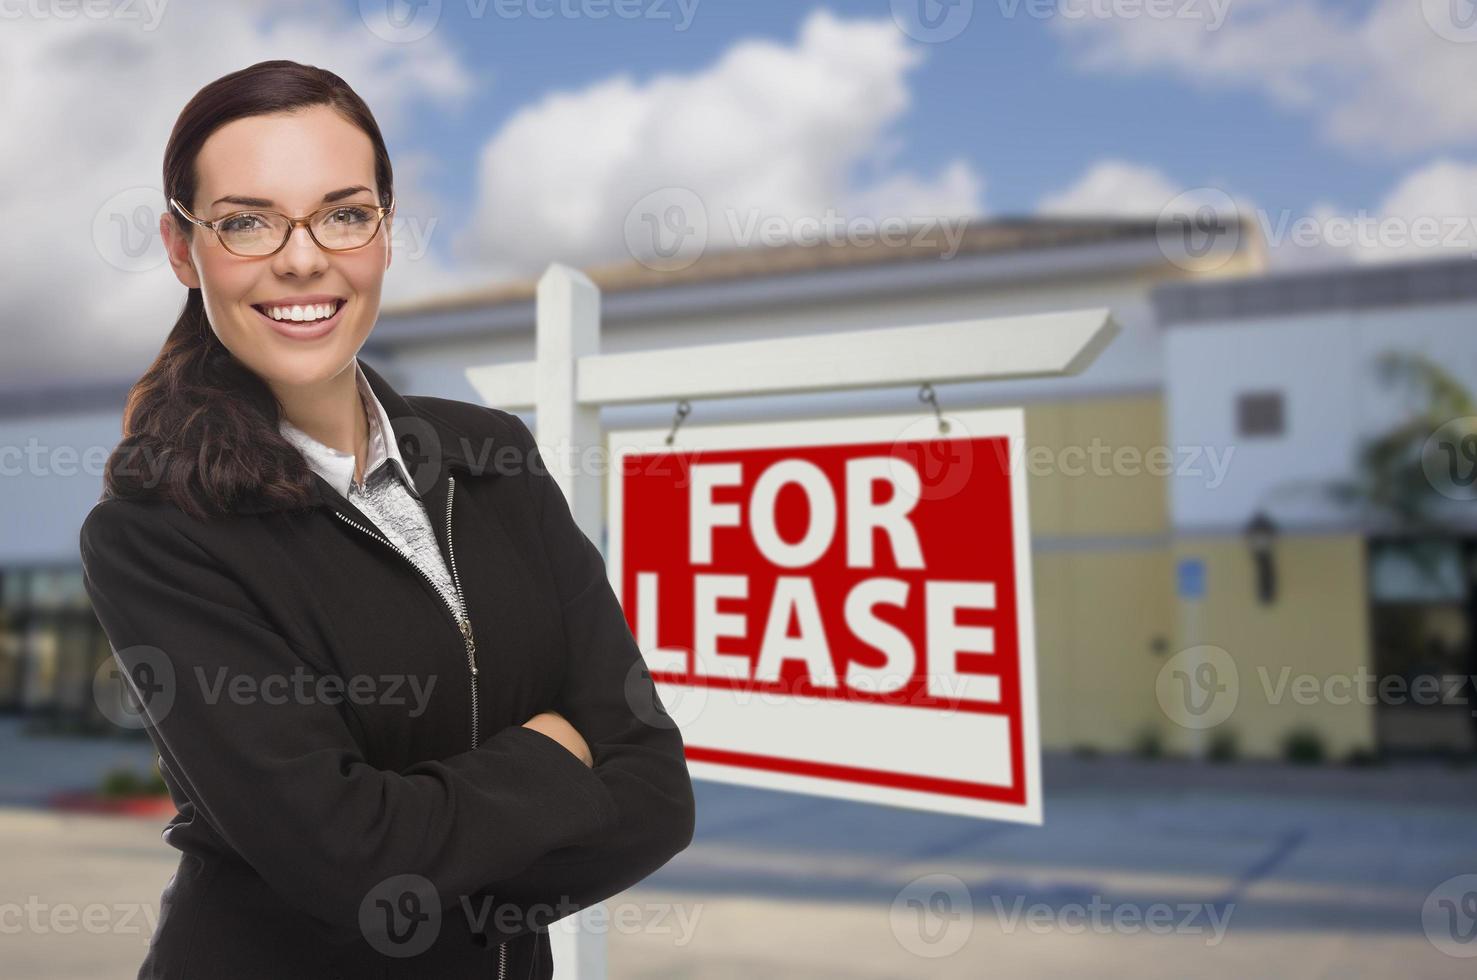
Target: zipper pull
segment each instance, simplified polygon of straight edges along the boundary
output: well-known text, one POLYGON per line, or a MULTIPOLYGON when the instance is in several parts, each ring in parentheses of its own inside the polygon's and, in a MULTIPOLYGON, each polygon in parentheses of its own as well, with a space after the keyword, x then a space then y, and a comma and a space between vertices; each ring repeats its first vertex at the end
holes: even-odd
MULTIPOLYGON (((462 635, 467 648, 468 652, 475 652, 475 644, 469 619, 465 618, 460 618, 459 624, 462 635)), ((475 665, 472 668, 472 673, 475 675, 477 671, 475 665)))

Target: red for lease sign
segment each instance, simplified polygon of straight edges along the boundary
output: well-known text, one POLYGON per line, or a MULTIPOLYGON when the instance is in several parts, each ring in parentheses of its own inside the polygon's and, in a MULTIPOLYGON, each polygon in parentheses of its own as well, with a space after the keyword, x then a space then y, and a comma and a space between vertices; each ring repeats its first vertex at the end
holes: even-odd
POLYGON ((1026 823, 1042 822, 1034 636, 1021 409, 990 409, 952 413, 945 433, 931 415, 881 416, 792 422, 682 427, 672 447, 664 444, 667 429, 611 432, 607 570, 664 704, 683 732, 691 774, 697 778, 1026 823))

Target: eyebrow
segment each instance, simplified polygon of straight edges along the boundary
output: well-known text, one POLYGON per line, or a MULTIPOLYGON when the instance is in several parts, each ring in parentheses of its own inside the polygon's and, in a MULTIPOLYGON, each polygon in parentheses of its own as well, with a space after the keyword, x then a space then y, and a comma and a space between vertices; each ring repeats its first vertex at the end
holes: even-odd
MULTIPOLYGON (((211 203, 211 207, 221 203, 227 203, 236 204, 248 207, 260 207, 265 208, 277 206, 273 200, 239 195, 226 195, 211 203)), ((333 203, 359 192, 372 193, 369 188, 362 185, 355 185, 326 193, 322 199, 322 203, 333 203)))

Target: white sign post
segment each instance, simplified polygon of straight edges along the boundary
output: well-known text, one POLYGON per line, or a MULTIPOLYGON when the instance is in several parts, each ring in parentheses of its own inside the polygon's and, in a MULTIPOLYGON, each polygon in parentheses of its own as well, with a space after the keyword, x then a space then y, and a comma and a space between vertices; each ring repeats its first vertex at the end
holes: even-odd
MULTIPOLYGON (((542 276, 538 285, 536 361, 475 366, 466 370, 469 381, 487 403, 508 410, 535 410, 535 437, 582 530, 596 543, 604 540, 602 486, 608 475, 598 411, 608 405, 976 381, 1076 375, 1092 363, 1119 330, 1105 308, 608 354, 600 353, 599 291, 584 273, 555 263, 542 276), (580 465, 586 451, 595 451, 601 465, 580 465)), ((558 980, 605 980, 605 941, 603 930, 580 927, 589 909, 550 926, 558 980)), ((1028 775, 1036 763, 1033 673, 1028 775)), ((975 809, 979 816, 1000 815, 975 809)))

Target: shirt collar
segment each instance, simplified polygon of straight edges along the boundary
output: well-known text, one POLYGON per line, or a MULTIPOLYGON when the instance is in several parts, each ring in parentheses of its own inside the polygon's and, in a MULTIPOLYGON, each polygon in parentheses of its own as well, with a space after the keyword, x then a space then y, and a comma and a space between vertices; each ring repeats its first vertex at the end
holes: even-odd
MULTIPOLYGON (((369 427, 367 457, 363 469, 365 482, 382 465, 389 462, 402 482, 415 497, 419 495, 401 456, 389 418, 356 357, 355 362, 356 386, 365 407, 369 427)), ((310 468, 325 480, 347 500, 353 479, 355 458, 353 454, 342 452, 318 441, 283 417, 279 421, 279 432, 302 453, 310 468)))

